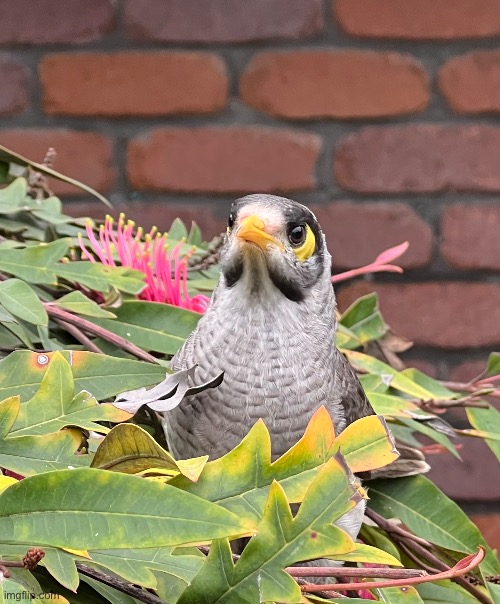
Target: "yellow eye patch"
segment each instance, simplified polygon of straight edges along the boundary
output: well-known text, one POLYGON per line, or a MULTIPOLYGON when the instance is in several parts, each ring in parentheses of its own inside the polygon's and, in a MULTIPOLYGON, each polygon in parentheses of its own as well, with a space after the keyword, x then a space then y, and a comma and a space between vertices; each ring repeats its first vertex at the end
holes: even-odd
POLYGON ((316 243, 315 236, 309 225, 306 224, 306 237, 304 243, 298 247, 293 249, 294 252, 298 260, 302 262, 308 259, 312 256, 314 252, 316 247, 316 243))

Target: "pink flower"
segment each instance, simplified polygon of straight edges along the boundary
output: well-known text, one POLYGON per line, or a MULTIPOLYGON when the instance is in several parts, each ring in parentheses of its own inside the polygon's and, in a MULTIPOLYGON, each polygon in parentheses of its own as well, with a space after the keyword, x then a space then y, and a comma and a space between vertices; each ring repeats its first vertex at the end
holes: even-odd
MULTIPOLYGON (((129 220, 125 222, 125 215, 121 213, 116 228, 112 216, 106 216, 104 224, 100 225, 98 238, 94 232, 92 223, 87 224, 86 232, 94 253, 102 264, 109 266, 116 266, 118 261, 121 266, 139 270, 144 273, 146 286, 137 297, 141 299, 169 304, 201 313, 205 312, 210 301, 208 297, 203 295, 189 296, 187 282, 187 267, 192 251, 181 255, 182 242, 169 249, 168 234, 159 234, 155 226, 143 239, 143 229, 139 227, 134 234, 135 223, 129 220)), ((96 262, 95 257, 88 251, 80 235, 79 242, 82 252, 82 257, 92 262, 96 262)))
POLYGON ((402 274, 403 270, 401 267, 390 264, 389 263, 405 253, 409 246, 409 242, 405 242, 397 246, 390 248, 378 255, 376 259, 371 263, 363 267, 351 270, 332 276, 331 279, 332 283, 336 283, 358 276, 375 272, 397 272, 402 274))

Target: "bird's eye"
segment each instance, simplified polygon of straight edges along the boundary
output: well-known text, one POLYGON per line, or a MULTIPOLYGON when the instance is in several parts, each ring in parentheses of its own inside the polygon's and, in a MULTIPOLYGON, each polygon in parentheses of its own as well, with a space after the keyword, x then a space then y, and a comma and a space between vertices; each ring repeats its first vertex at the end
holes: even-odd
POLYGON ((288 238, 291 244, 296 247, 302 245, 306 238, 306 229, 305 225, 292 225, 288 230, 288 238))
POLYGON ((231 212, 228 218, 228 229, 231 229, 234 225, 236 218, 236 216, 234 212, 231 212))

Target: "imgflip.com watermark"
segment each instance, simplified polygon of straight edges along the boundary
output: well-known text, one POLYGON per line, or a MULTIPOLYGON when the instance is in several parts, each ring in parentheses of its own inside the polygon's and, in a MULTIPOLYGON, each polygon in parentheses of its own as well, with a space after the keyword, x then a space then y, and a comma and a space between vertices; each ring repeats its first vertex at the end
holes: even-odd
POLYGON ((37 593, 25 591, 20 592, 5 592, 3 595, 4 601, 21 602, 28 602, 32 601, 36 599, 44 601, 57 600, 61 598, 58 595, 53 593, 37 593))

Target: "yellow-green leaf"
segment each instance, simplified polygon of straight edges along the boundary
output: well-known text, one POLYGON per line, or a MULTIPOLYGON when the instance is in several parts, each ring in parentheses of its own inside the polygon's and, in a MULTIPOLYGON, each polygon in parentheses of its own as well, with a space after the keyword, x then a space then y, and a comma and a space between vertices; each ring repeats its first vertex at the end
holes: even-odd
POLYGON ((361 352, 346 350, 345 353, 349 361, 357 370, 381 376, 384 381, 393 388, 419 399, 428 400, 435 398, 433 393, 402 373, 397 371, 389 365, 375 358, 361 352))
POLYGON ((334 555, 328 556, 326 557, 333 560, 342 560, 347 562, 366 563, 395 566, 402 567, 403 565, 399 560, 390 554, 380 549, 364 544, 358 543, 356 546, 356 550, 352 552, 344 554, 339 558, 334 555))
POLYGON ((383 467, 396 460, 399 456, 390 432, 383 417, 374 415, 361 418, 346 427, 336 439, 330 450, 331 454, 339 450, 345 458, 347 463, 353 472, 362 472, 383 467))
POLYGON ((12 477, 3 475, 0 475, 0 492, 4 491, 4 490, 17 482, 18 482, 18 480, 12 477))
POLYGON ((103 433, 108 432, 108 428, 102 426, 96 421, 106 421, 117 422, 129 420, 132 415, 109 404, 98 404, 95 398, 85 391, 74 395, 74 381, 72 371, 68 362, 60 352, 56 352, 52 357, 36 394, 28 402, 21 404, 16 421, 11 430, 13 436, 45 434, 59 430, 68 426, 75 426, 85 429, 103 433))
POLYGON ((166 451, 142 428, 134 424, 127 424, 116 425, 100 444, 96 452, 92 463, 92 467, 111 470, 129 474, 151 474, 154 469, 165 470, 173 474, 181 473, 191 481, 197 480, 209 456, 178 462, 166 451))
POLYGON ((15 422, 19 412, 20 406, 20 396, 12 396, 0 402, 0 439, 7 436, 15 422))
POLYGON ((300 590, 297 584, 284 570, 287 566, 302 561, 333 555, 341 556, 356 550, 356 545, 349 535, 333 524, 360 501, 362 494, 352 483, 347 467, 340 457, 330 459, 311 484, 297 515, 293 518, 284 490, 276 481, 272 483, 257 534, 249 541, 237 563, 233 564, 229 547, 226 540, 213 543, 208 557, 203 567, 180 597, 178 604, 187 604, 193 602, 200 604, 230 604, 234 602, 300 602, 300 590))
POLYGON ((0 533, 3 539, 11 543, 93 550, 98 549, 145 548, 206 542, 213 539, 248 535, 251 531, 238 517, 217 505, 170 486, 148 481, 135 476, 95 469, 82 468, 41 474, 20 481, 0 494, 0 533))
MULTIPOLYGON (((77 392, 84 390, 93 394, 97 400, 106 399, 124 391, 157 384, 165 378, 165 368, 159 365, 136 360, 116 358, 111 356, 83 351, 71 351, 60 352, 67 359, 71 367, 77 392)), ((21 401, 25 401, 34 395, 38 389, 53 353, 38 353, 27 350, 20 350, 12 353, 0 361, 0 398, 16 395, 21 396, 21 401)))

